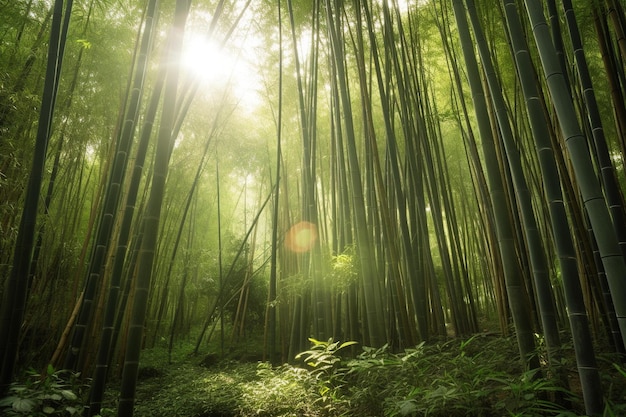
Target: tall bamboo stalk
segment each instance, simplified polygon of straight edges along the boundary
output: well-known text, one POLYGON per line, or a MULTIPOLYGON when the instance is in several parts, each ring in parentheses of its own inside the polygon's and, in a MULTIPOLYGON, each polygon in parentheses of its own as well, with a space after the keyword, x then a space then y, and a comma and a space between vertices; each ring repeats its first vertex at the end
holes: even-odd
POLYGON ((19 336, 25 310, 29 270, 34 242, 38 207, 47 151, 63 59, 73 0, 68 0, 63 11, 64 0, 55 0, 48 54, 47 66, 32 164, 17 238, 14 251, 13 266, 3 294, 3 299, 0 315, 0 358, 2 365, 0 376, 0 395, 5 393, 12 379, 17 356, 19 336))
POLYGON ((138 46, 138 58, 132 87, 129 93, 129 100, 122 129, 116 141, 114 161, 111 167, 111 173, 106 188, 96 236, 93 245, 83 293, 83 299, 79 315, 74 327, 74 332, 64 363, 64 369, 76 369, 93 317, 93 311, 106 258, 113 235, 113 229, 116 219, 130 152, 140 108, 144 82, 147 73, 148 53, 152 43, 153 32, 148 24, 152 25, 152 20, 147 20, 143 23, 146 29, 138 46))
POLYGON ((343 34, 341 30, 340 19, 342 7, 338 1, 325 0, 328 36, 331 44, 332 57, 335 71, 334 78, 337 82, 344 123, 347 155, 349 167, 349 177, 352 187, 355 228, 360 262, 362 270, 362 280, 365 302, 365 322, 368 332, 367 343, 373 346, 382 346, 386 338, 383 305, 381 297, 380 286, 374 261, 372 241, 368 233, 368 225, 365 207, 365 202, 356 144, 356 138, 350 94, 348 89, 343 40, 343 34))
POLYGON ((603 402, 600 378, 595 358, 580 282, 573 241, 567 220, 562 191, 558 179, 558 171, 553 148, 549 140, 550 134, 547 121, 541 108, 533 103, 539 101, 540 92, 536 82, 535 72, 523 34, 521 22, 514 1, 509 0, 505 1, 505 15, 518 71, 518 75, 527 105, 529 118, 542 173, 546 198, 548 202, 552 229, 561 270, 566 299, 569 322, 573 337, 577 363, 582 387, 586 411, 590 415, 602 414, 603 402))
MULTIPOLYGON (((482 32, 477 12, 473 0, 466 0, 468 10, 480 56, 495 109, 497 120, 505 150, 519 207, 521 211, 521 217, 528 246, 533 277, 539 305, 539 310, 550 362, 557 367, 561 357, 559 350, 561 345, 556 315, 556 307, 552 291, 548 266, 548 261, 531 201, 531 195, 522 166, 520 153, 515 142, 514 136, 501 88, 496 76, 496 71, 494 67, 486 40, 482 32)), ((567 380, 563 378, 561 382, 567 385, 567 380)))
POLYGON ((562 1, 571 42, 574 50, 574 57, 577 71, 579 76, 587 118, 590 126, 595 150, 595 156, 610 212, 612 217, 622 254, 626 259, 626 216, 624 212, 624 203, 607 143, 595 93, 590 74, 580 33, 571 0, 562 1))
POLYGON ((509 306, 515 327, 517 340, 522 362, 534 369, 539 368, 538 358, 534 355, 535 345, 527 295, 515 245, 514 231, 509 218, 509 211, 502 178, 497 161, 494 157, 496 153, 491 127, 488 116, 486 102, 481 83, 480 77, 463 5, 460 0, 453 0, 453 5, 469 80, 475 110, 483 148, 491 201, 493 206, 496 225, 496 230, 503 266, 509 306))
MULTIPOLYGON (((119 329, 115 330, 116 314, 122 315, 124 311, 118 311, 123 272, 128 250, 133 221, 135 214, 138 191, 143 173, 143 169, 155 116, 160 100, 166 73, 163 68, 157 75, 157 79, 146 112, 135 159, 135 165, 133 170, 125 203, 125 208, 116 245, 116 251, 112 268, 106 308, 103 317, 102 331, 90 393, 89 417, 99 414, 109 368, 116 339, 119 329)), ((155 0, 150 2, 146 11, 146 30, 152 31, 156 20, 155 18, 158 2, 155 0)))
POLYGON ((169 35, 168 51, 165 63, 171 66, 166 77, 164 96, 164 104, 157 139, 154 169, 150 193, 143 222, 144 235, 138 261, 138 269, 126 348, 118 408, 118 417, 133 416, 134 401, 140 353, 142 344, 147 306, 156 246, 158 238, 159 224, 167 174, 168 170, 173 126, 175 121, 179 74, 180 53, 182 45, 184 30, 191 2, 187 0, 177 0, 174 18, 169 35))
POLYGON ((595 171, 586 140, 577 121, 575 108, 564 77, 555 58, 554 47, 549 36, 549 32, 540 2, 536 0, 525 0, 526 9, 533 28, 533 33, 539 52, 544 74, 577 181, 578 189, 582 197, 599 249, 611 292, 623 341, 626 341, 626 282, 623 278, 626 274, 626 264, 622 255, 613 223, 595 171))
POLYGON ((277 2, 279 48, 278 89, 278 102, 276 126, 276 170, 274 184, 274 195, 272 215, 272 220, 270 266, 270 274, 268 288, 268 301, 266 309, 266 328, 267 334, 265 338, 265 352, 270 363, 275 363, 276 359, 277 325, 277 294, 278 240, 280 201, 280 194, 282 147, 283 85, 283 36, 282 21, 281 2, 277 2))

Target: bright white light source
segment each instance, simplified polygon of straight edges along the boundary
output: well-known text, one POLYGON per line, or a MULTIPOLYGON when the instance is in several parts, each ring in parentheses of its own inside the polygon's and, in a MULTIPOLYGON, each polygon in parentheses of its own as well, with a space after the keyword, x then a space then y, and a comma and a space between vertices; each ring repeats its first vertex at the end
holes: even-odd
POLYGON ((234 66, 234 59, 222 48, 215 42, 206 38, 202 35, 190 34, 185 38, 182 57, 182 65, 191 75, 197 77, 203 82, 213 82, 219 79, 228 79, 230 72, 234 66))
POLYGON ((229 88, 244 107, 254 108, 258 100, 257 93, 259 83, 257 73, 246 60, 234 50, 232 44, 228 43, 223 46, 201 34, 188 32, 185 37, 182 55, 182 66, 191 76, 196 78, 204 87, 214 89, 229 88))

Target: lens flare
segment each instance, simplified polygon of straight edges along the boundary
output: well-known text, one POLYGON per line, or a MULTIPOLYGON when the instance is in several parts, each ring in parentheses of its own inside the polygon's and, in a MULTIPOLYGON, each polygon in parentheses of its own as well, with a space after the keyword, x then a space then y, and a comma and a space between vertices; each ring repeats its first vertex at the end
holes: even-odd
POLYGON ((285 239, 285 245, 288 250, 297 253, 305 253, 312 249, 317 239, 317 229, 315 224, 303 221, 292 226, 286 234, 285 239))

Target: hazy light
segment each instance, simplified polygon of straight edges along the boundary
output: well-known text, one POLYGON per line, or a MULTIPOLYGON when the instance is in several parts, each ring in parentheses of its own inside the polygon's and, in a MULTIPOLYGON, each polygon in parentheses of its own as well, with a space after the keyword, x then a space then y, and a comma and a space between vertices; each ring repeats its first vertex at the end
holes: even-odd
POLYGON ((426 5, 430 0, 378 0, 379 4, 382 4, 383 1, 386 1, 390 5, 397 4, 398 10, 399 8, 400 13, 404 14, 408 11, 410 7, 415 6, 420 7, 426 5))
POLYGON ((185 40, 183 49, 182 62, 183 67, 194 76, 198 77, 202 82, 214 82, 218 80, 228 78, 234 65, 234 59, 215 42, 213 40, 207 39, 202 35, 193 34, 189 34, 185 40))
POLYGON ((244 107, 252 108, 257 106, 259 100, 257 91, 260 83, 257 73, 252 67, 250 63, 254 58, 252 50, 255 40, 251 39, 245 43, 243 52, 238 53, 233 45, 229 43, 224 47, 213 40, 208 38, 204 35, 188 31, 185 38, 182 55, 182 65, 190 75, 198 80, 204 88, 217 89, 230 88, 237 99, 244 107))
POLYGON ((301 253, 308 252, 315 244, 317 240, 317 227, 312 223, 304 221, 296 224, 290 228, 285 237, 285 245, 288 250, 297 253, 301 253))

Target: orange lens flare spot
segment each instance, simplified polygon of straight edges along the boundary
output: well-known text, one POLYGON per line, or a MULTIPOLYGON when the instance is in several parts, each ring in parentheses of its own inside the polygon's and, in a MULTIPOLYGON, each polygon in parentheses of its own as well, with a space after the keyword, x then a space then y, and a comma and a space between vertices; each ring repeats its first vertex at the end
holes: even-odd
POLYGON ((301 253, 308 252, 314 245, 317 240, 317 229, 315 224, 304 221, 296 224, 290 228, 285 237, 285 245, 288 250, 297 253, 301 253))

